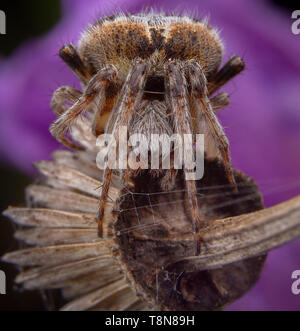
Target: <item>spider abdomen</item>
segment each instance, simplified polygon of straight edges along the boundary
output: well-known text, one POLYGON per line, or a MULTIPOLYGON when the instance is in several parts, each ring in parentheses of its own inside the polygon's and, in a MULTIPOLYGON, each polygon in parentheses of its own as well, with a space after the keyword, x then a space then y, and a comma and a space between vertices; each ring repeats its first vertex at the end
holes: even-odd
POLYGON ((204 22, 200 22, 186 17, 172 17, 156 15, 142 15, 138 16, 119 16, 98 21, 89 28, 83 35, 79 43, 78 51, 81 57, 86 61, 91 64, 95 71, 108 64, 114 64, 118 70, 126 74, 134 58, 138 57, 146 59, 149 58, 159 72, 164 63, 170 59, 176 59, 184 61, 193 59, 198 61, 208 77, 212 74, 216 72, 221 62, 223 48, 222 43, 216 31, 204 22))

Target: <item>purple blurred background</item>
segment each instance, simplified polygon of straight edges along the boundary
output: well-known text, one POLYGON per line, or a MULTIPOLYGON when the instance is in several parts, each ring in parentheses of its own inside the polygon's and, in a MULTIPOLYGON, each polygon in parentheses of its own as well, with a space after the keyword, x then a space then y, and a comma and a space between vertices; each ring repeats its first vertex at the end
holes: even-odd
MULTIPOLYGON (((109 1, 91 0, 87 1, 61 0, 62 17, 49 32, 40 37, 28 40, 22 44, 8 57, 0 57, 0 158, 10 167, 14 167, 31 176, 33 173, 32 162, 36 160, 49 159, 49 153, 59 146, 49 133, 48 128, 54 117, 49 107, 49 103, 53 90, 62 85, 78 86, 76 79, 58 57, 57 52, 62 45, 69 42, 76 43, 82 30, 91 22, 104 15, 111 15, 120 11, 132 13, 140 11, 144 8, 152 8, 169 12, 185 13, 200 18, 209 16, 211 25, 219 29, 225 44, 224 62, 233 54, 243 57, 247 69, 223 89, 231 94, 231 105, 218 114, 229 138, 233 165, 255 179, 263 195, 266 206, 270 206, 290 198, 300 193, 300 35, 293 35, 291 31, 291 18, 292 8, 282 8, 271 1, 253 0, 219 0, 185 1, 171 0, 161 1, 119 0, 109 1)), ((300 239, 270 253, 260 281, 248 294, 225 309, 228 310, 300 310, 300 296, 293 295, 291 291, 291 274, 293 270, 300 269, 300 239)), ((10 38, 9 30, 4 38, 10 38)))

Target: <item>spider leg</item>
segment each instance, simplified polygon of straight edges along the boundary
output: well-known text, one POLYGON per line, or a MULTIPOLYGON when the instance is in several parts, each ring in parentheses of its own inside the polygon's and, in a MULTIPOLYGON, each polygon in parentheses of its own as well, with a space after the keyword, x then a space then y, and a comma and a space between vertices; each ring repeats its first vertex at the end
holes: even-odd
POLYGON ((98 105, 94 114, 94 118, 92 124, 92 130, 93 134, 97 137, 103 133, 104 133, 106 126, 113 108, 117 101, 118 100, 119 92, 120 87, 118 83, 114 83, 116 84, 111 84, 105 92, 105 98, 99 98, 98 96, 98 100, 96 100, 97 105, 98 105))
POLYGON ((80 80, 82 82, 86 84, 92 77, 93 76, 83 62, 79 56, 77 52, 75 47, 71 44, 67 44, 69 45, 64 45, 59 51, 59 55, 60 57, 80 80))
POLYGON ((229 105, 230 101, 229 96, 226 92, 221 92, 223 93, 218 94, 211 98, 210 97, 210 102, 214 112, 215 113, 219 110, 224 108, 225 107, 229 105))
MULTIPOLYGON (((176 132, 183 138, 183 134, 191 134, 193 133, 190 110, 187 95, 187 84, 180 63, 173 61, 168 63, 166 68, 167 84, 166 90, 168 91, 170 100, 169 100, 174 117, 175 134, 176 132)), ((197 196, 196 180, 186 180, 185 183, 188 195, 188 198, 192 214, 195 236, 195 255, 200 255, 200 246, 201 238, 199 233, 200 227, 200 217, 197 196)))
POLYGON ((61 87, 60 87, 55 91, 51 100, 51 104, 50 105, 52 109, 57 116, 59 116, 66 111, 69 107, 66 103, 67 101, 71 104, 75 104, 82 95, 82 93, 78 90, 77 89, 70 86, 63 86, 61 87))
MULTIPOLYGON (((107 125, 107 132, 112 134, 115 139, 117 150, 117 156, 119 153, 118 149, 119 141, 118 135, 120 126, 128 126, 130 120, 136 104, 139 102, 142 96, 147 74, 147 65, 145 61, 140 59, 135 59, 125 81, 121 92, 119 101, 113 110, 111 117, 107 125)), ((111 179, 112 171, 108 166, 105 167, 103 178, 103 184, 100 199, 100 204, 98 214, 98 233, 101 238, 103 235, 103 222, 105 207, 111 179)), ((119 160, 124 156, 119 156, 119 160)))
POLYGON ((116 69, 112 66, 107 66, 98 72, 89 82, 85 90, 80 98, 70 107, 63 113, 60 116, 50 127, 50 132, 55 138, 66 146, 72 148, 79 148, 75 145, 65 137, 65 133, 72 125, 79 115, 80 115, 92 104, 96 97, 100 98, 105 98, 105 90, 108 85, 116 79, 116 69))
POLYGON ((229 143, 227 138, 224 132, 222 127, 213 111, 212 106, 208 97, 207 82, 206 78, 200 66, 197 62, 193 61, 188 64, 188 68, 192 93, 194 99, 194 103, 197 109, 197 113, 201 114, 204 117, 205 121, 213 135, 216 145, 220 152, 224 163, 226 174, 230 184, 232 184, 233 192, 237 193, 237 186, 233 174, 230 157, 229 148, 229 143))
POLYGON ((208 84, 208 96, 212 95, 214 93, 243 70, 244 70, 245 66, 245 64, 241 58, 237 56, 233 55, 229 60, 216 74, 213 78, 208 84))

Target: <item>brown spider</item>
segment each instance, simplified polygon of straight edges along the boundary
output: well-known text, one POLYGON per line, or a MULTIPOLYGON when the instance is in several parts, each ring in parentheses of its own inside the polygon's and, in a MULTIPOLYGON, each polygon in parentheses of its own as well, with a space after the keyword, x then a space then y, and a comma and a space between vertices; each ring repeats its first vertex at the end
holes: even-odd
MULTIPOLYGON (((226 175, 235 192, 237 188, 231 166, 228 140, 215 114, 220 109, 230 104, 228 93, 221 93, 212 97, 213 93, 244 69, 244 62, 235 55, 219 70, 222 59, 223 47, 217 32, 204 21, 199 21, 186 17, 157 15, 153 14, 121 15, 102 19, 90 26, 83 34, 76 49, 71 43, 60 50, 59 55, 78 77, 83 87, 83 92, 69 86, 60 87, 54 93, 51 105, 58 117, 50 129, 54 137, 68 147, 80 148, 66 137, 66 133, 79 115, 88 110, 94 113, 93 132, 97 136, 104 132, 113 134, 118 144, 118 127, 127 125, 129 134, 140 130, 148 135, 152 132, 184 134, 205 133, 208 141, 206 147, 206 155, 219 153, 225 166, 226 175), (72 103, 69 107, 66 102, 72 103)), ((199 233, 200 223, 196 184, 194 180, 186 180, 186 187, 195 233, 195 255, 199 254, 200 240, 199 233)), ((99 233, 101 237, 105 206, 113 170, 106 166, 104 173, 98 218, 99 233)), ((165 169, 161 185, 164 190, 170 190, 177 171, 165 169)), ((129 181, 131 174, 130 170, 121 170, 121 174, 125 184, 129 181)))

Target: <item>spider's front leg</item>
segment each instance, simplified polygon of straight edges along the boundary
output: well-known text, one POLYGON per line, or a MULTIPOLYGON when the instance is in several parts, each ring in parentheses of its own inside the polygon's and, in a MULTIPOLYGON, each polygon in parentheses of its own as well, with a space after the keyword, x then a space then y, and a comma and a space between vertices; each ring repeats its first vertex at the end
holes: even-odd
POLYGON ((208 96, 207 81, 205 76, 199 63, 195 61, 191 61, 187 65, 192 92, 197 113, 202 115, 211 132, 214 139, 215 143, 221 154, 224 164, 227 177, 232 187, 233 192, 237 193, 237 186, 233 174, 229 150, 229 143, 227 138, 214 112, 212 107, 208 96))
POLYGON ((70 106, 67 105, 66 102, 70 103, 71 105, 77 102, 82 95, 82 93, 78 90, 77 89, 70 86, 62 86, 55 90, 55 91, 52 97, 50 105, 51 108, 57 116, 59 116, 65 112, 70 106))
MULTIPOLYGON (((173 113, 174 119, 175 133, 179 134, 183 139, 185 134, 193 134, 190 109, 188 101, 186 80, 184 75, 182 66, 179 62, 173 61, 166 64, 166 74, 167 78, 166 85, 166 89, 168 92, 171 109, 173 113)), ((200 231, 200 217, 197 196, 196 180, 186 180, 185 183, 187 191, 193 222, 195 237, 195 255, 200 255, 200 245, 201 239, 199 231, 200 231)), ((189 171, 184 164, 185 172, 189 171)))
MULTIPOLYGON (((97 96, 97 99, 102 101, 105 97, 105 91, 109 84, 115 82, 117 74, 116 69, 110 65, 100 70, 96 75, 95 74, 92 78, 88 83, 86 88, 82 95, 76 101, 73 105, 66 110, 63 108, 61 108, 62 111, 65 110, 55 122, 51 125, 50 130, 51 134, 60 142, 66 146, 72 148, 78 148, 78 146, 73 144, 65 135, 66 131, 70 128, 76 119, 94 102, 97 96)), ((103 107, 104 102, 101 102, 100 106, 103 107)), ((101 110, 96 113, 101 115, 101 110)), ((56 110, 60 111, 59 108, 55 108, 56 110)), ((70 95, 68 93, 68 98, 70 95)), ((62 103, 60 101, 57 103, 62 103)), ((54 102, 57 102, 55 99, 54 102)))
POLYGON ((221 109, 222 109, 227 106, 228 106, 230 102, 229 97, 229 95, 225 92, 221 92, 223 93, 218 94, 211 98, 210 97, 210 102, 213 109, 214 113, 216 113, 221 109))
MULTIPOLYGON (((123 126, 128 126, 132 115, 136 105, 141 99, 142 97, 146 80, 147 70, 147 65, 146 61, 139 59, 135 59, 127 76, 126 80, 123 85, 118 103, 116 105, 113 110, 109 121, 107 125, 107 133, 111 133, 115 140, 117 146, 119 146, 119 128, 123 126)), ((103 222, 105 207, 111 179, 112 171, 108 166, 105 167, 103 178, 103 182, 100 200, 100 204, 98 214, 98 233, 101 238, 103 234, 103 222)), ((119 155, 119 159, 125 157, 127 161, 127 155, 119 155)), ((117 149, 117 155, 119 154, 118 147, 117 149)))
POLYGON ((233 55, 228 61, 216 74, 213 78, 208 84, 208 95, 210 96, 218 90, 223 86, 229 81, 242 71, 243 71, 245 67, 245 63, 243 61, 240 57, 233 55))
POLYGON ((219 110, 229 105, 229 96, 227 93, 223 92, 211 97, 213 94, 229 81, 242 71, 243 71, 245 67, 245 63, 243 61, 240 57, 233 55, 228 61, 215 75, 212 80, 209 81, 207 85, 208 93, 210 100, 211 105, 215 114, 219 110))
POLYGON ((73 72, 80 80, 82 83, 87 84, 88 82, 92 77, 92 75, 90 71, 83 62, 78 54, 76 48, 71 44, 67 44, 69 45, 65 45, 60 49, 59 54, 60 58, 64 61, 73 72))

